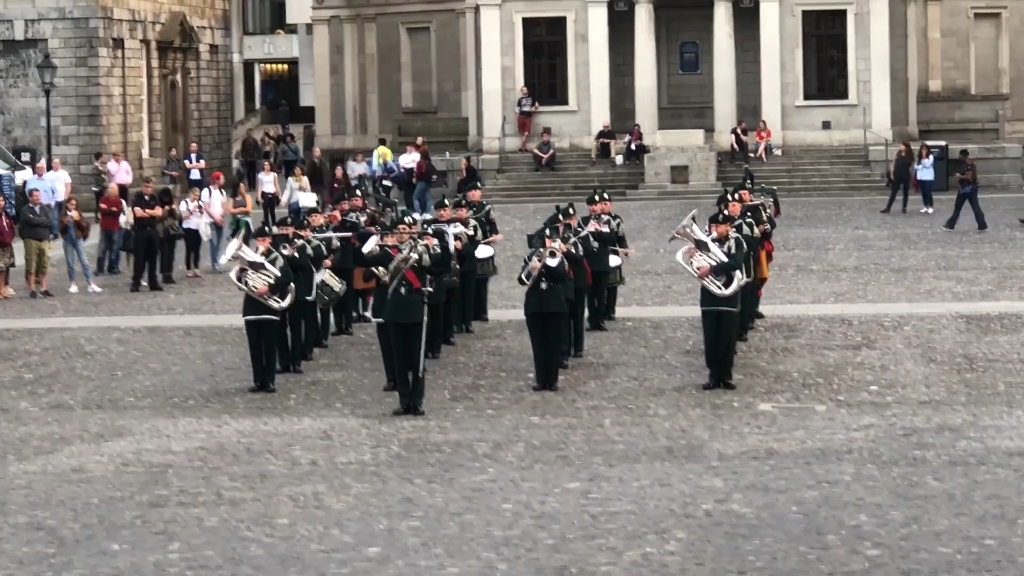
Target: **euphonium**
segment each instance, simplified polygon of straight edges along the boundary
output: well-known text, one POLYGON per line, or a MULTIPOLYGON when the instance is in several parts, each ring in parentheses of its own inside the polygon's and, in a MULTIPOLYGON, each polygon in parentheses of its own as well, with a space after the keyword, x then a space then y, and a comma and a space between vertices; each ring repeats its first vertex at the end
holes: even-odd
POLYGON ((272 285, 281 275, 280 271, 271 265, 266 259, 243 244, 240 238, 230 242, 220 261, 222 265, 233 259, 241 262, 229 274, 229 278, 238 288, 254 298, 259 300, 275 311, 282 311, 288 308, 294 299, 295 291, 294 285, 289 285, 287 296, 283 299, 269 293, 261 296, 255 293, 259 288, 272 285), (261 270, 254 270, 245 264, 259 263, 261 270))
POLYGON ((731 275, 732 283, 727 283, 728 277, 722 278, 711 276, 701 279, 698 272, 701 267, 710 266, 728 261, 728 257, 718 246, 713 243, 712 238, 703 232, 696 223, 697 210, 693 210, 673 232, 671 240, 678 237, 690 242, 676 253, 676 259, 684 268, 700 281, 703 286, 713 294, 719 297, 725 297, 733 295, 741 288, 743 281, 743 270, 734 271, 731 275), (697 242, 707 246, 707 253, 698 248, 697 242))

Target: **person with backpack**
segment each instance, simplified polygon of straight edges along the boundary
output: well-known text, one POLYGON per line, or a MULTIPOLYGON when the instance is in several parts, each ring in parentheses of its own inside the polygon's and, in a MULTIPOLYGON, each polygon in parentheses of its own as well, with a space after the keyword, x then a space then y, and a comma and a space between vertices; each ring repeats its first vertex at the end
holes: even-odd
POLYGON ((436 175, 436 169, 432 163, 429 151, 426 146, 420 150, 420 158, 416 165, 414 179, 415 187, 413 195, 414 215, 419 215, 421 218, 429 215, 431 208, 431 188, 434 176, 436 175))

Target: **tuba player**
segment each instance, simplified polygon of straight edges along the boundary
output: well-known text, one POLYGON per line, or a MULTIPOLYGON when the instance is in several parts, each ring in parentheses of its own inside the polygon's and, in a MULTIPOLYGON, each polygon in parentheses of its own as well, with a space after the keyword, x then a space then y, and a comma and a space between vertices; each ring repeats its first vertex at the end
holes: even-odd
POLYGON ((259 287, 255 292, 256 296, 246 293, 243 302, 242 311, 252 368, 254 385, 248 391, 255 393, 263 392, 270 393, 276 392, 275 379, 276 372, 278 332, 281 314, 270 307, 259 298, 269 296, 284 297, 288 287, 292 282, 292 273, 284 258, 271 247, 272 234, 265 226, 261 226, 252 234, 256 244, 256 252, 266 260, 267 264, 277 269, 280 273, 272 285, 259 287))
MULTIPOLYGON (((732 381, 732 370, 739 327, 740 294, 737 292, 731 296, 721 297, 715 295, 702 284, 700 292, 700 303, 706 365, 709 371, 708 381, 702 386, 705 391, 719 388, 733 391, 736 387, 732 381)), ((698 275, 701 280, 711 276, 727 276, 742 269, 745 255, 744 243, 733 231, 734 218, 726 212, 715 212, 708 220, 709 230, 714 236, 713 241, 729 259, 725 262, 699 268, 698 275)))

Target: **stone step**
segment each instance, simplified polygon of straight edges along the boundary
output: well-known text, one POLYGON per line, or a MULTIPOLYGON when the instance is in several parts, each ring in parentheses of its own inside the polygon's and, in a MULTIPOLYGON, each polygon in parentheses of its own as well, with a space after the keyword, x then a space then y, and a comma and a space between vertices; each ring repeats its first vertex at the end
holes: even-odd
POLYGON ((565 176, 559 173, 555 175, 544 174, 528 174, 527 177, 514 179, 493 179, 488 188, 507 186, 515 186, 526 185, 533 186, 564 185, 579 185, 595 187, 613 187, 635 185, 645 182, 642 177, 624 176, 601 176, 589 175, 565 176))
MULTIPOLYGON (((590 194, 596 186, 591 184, 524 184, 522 185, 488 186, 484 190, 488 196, 492 194, 509 194, 528 193, 536 191, 567 192, 584 195, 590 194)), ((618 189, 637 189, 641 183, 626 184, 619 183, 612 186, 602 186, 601 188, 605 190, 618 189)))
MULTIPOLYGON (((767 163, 759 162, 751 162, 747 165, 755 174, 760 170, 766 170, 790 168, 810 168, 827 166, 832 167, 866 167, 860 158, 841 159, 829 159, 791 158, 774 158, 767 163)), ((744 163, 729 163, 727 157, 718 165, 720 169, 730 169, 743 171, 744 163)))
MULTIPOLYGON (((797 172, 766 174, 754 174, 755 184, 789 180, 814 181, 825 179, 834 179, 838 178, 864 180, 885 181, 880 175, 868 172, 851 172, 818 171, 809 173, 797 172)), ((731 174, 719 172, 719 181, 726 183, 739 183, 743 177, 741 173, 731 174)))
MULTIPOLYGON (((543 175, 558 179, 567 178, 578 178, 582 177, 593 178, 629 178, 643 181, 644 171, 639 167, 631 167, 627 169, 618 169, 595 167, 576 168, 571 166, 564 169, 560 168, 552 175, 545 171, 543 175)), ((537 178, 536 174, 531 170, 505 172, 495 175, 491 180, 496 181, 518 181, 527 180, 531 181, 537 178)))

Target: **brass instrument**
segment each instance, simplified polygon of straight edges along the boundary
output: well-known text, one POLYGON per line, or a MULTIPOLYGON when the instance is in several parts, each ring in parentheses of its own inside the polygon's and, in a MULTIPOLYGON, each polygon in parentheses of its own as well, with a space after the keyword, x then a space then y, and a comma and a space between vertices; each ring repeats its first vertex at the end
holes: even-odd
POLYGON ((229 274, 229 278, 240 290, 257 299, 272 309, 279 312, 287 309, 293 301, 295 296, 295 289, 294 284, 289 285, 287 295, 282 299, 270 293, 260 296, 255 293, 259 288, 271 286, 281 275, 280 271, 271 265, 263 256, 249 248, 238 238, 230 242, 220 261, 222 266, 232 259, 241 262, 229 274), (258 264, 258 270, 253 269, 252 264, 258 264))
MULTIPOLYGON (((388 296, 390 296, 396 288, 405 272, 412 266, 418 263, 429 266, 431 249, 429 245, 426 241, 411 241, 393 260, 389 266, 387 272, 387 276, 390 281, 388 289, 388 296)), ((425 286, 423 290, 428 291, 431 289, 425 286)))
MULTIPOLYGON (((560 265, 563 260, 563 256, 561 252, 562 242, 559 240, 554 240, 550 246, 542 250, 537 250, 528 268, 532 268, 535 264, 539 264, 543 258, 543 265, 554 267, 560 265)), ((527 285, 527 290, 534 285, 541 269, 537 269, 537 273, 533 273, 527 285)))
POLYGON ((700 281, 703 286, 713 294, 719 297, 726 297, 735 294, 741 287, 744 281, 743 269, 734 271, 731 275, 732 282, 726 286, 729 277, 721 278, 711 276, 701 279, 699 275, 699 269, 728 261, 728 257, 718 246, 713 243, 713 237, 704 233, 696 223, 697 210, 693 210, 674 231, 669 241, 679 238, 685 240, 689 240, 685 246, 677 252, 676 259, 684 268, 700 281), (706 252, 698 247, 698 242, 707 248, 706 252))
POLYGON ((314 239, 333 238, 348 238, 354 236, 354 234, 349 232, 328 232, 324 233, 315 233, 310 236, 314 239))

